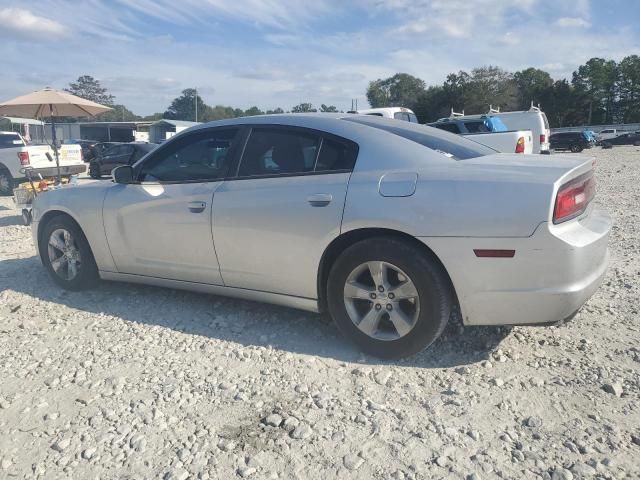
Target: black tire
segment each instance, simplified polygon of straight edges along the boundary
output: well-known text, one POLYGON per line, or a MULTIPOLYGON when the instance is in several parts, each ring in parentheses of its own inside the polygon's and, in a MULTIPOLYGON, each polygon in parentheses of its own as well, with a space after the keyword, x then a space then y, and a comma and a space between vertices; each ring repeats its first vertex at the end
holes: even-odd
POLYGON ((9 196, 13 195, 13 189, 15 185, 15 181, 12 176, 8 169, 4 167, 0 167, 0 196, 9 196))
POLYGON ((580 153, 583 149, 583 147, 579 145, 572 145, 570 149, 572 153, 580 153))
POLYGON ((358 242, 345 250, 334 263, 329 274, 327 288, 327 298, 329 311, 341 332, 362 350, 372 355, 383 358, 396 358, 409 356, 423 350, 435 341, 444 330, 450 317, 454 299, 453 289, 446 273, 437 261, 405 240, 388 237, 379 237, 358 242), (375 338, 361 331, 351 319, 345 305, 344 294, 345 283, 350 275, 358 266, 371 261, 378 261, 390 263, 406 273, 415 286, 419 296, 419 311, 413 327, 409 332, 397 339, 383 340, 375 338))
POLYGON ((604 142, 601 145, 603 150, 604 149, 610 149, 614 146, 612 144, 607 142, 604 142))
POLYGON ((98 163, 91 161, 89 165, 89 174, 91 178, 96 179, 100 179, 101 177, 100 167, 98 163))
POLYGON ((40 236, 39 249, 41 260, 53 281, 62 288, 75 291, 89 288, 97 282, 99 277, 97 268, 94 257, 89 244, 83 232, 73 219, 66 215, 61 215, 54 217, 41 227, 43 232, 40 236), (69 280, 64 278, 55 271, 49 256, 49 241, 52 235, 55 231, 60 229, 68 231, 71 235, 73 242, 79 254, 79 264, 75 277, 69 280))
POLYGON ((21 215, 22 213, 23 224, 28 227, 31 223, 32 219, 32 215, 30 210, 28 209, 22 209, 21 215))

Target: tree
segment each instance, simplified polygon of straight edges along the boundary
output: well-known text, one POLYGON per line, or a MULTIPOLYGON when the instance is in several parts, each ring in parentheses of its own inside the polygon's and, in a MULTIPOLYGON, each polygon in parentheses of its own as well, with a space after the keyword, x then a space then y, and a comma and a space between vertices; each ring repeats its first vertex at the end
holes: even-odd
POLYGON ((284 113, 284 110, 282 108, 278 107, 275 109, 271 110, 267 110, 266 113, 267 114, 280 114, 284 113))
POLYGON ((620 105, 623 115, 623 122, 630 123, 640 122, 640 57, 637 55, 626 56, 618 65, 618 68, 620 77, 619 82, 619 91, 620 105))
POLYGON ((489 65, 473 69, 469 80, 468 97, 465 101, 465 107, 466 113, 472 114, 479 113, 486 113, 490 106, 494 107, 499 107, 504 110, 513 110, 516 106, 516 88, 512 74, 498 67, 489 65))
POLYGON ((102 87, 99 81, 88 75, 84 75, 79 77, 75 83, 70 83, 68 88, 64 89, 68 92, 79 97, 104 105, 112 106, 114 102, 115 97, 107 92, 106 88, 102 87))
POLYGON ((586 64, 579 66, 578 70, 573 72, 572 84, 579 93, 583 94, 587 107, 587 111, 586 124, 600 123, 604 122, 609 124, 612 120, 614 111, 614 105, 616 98, 618 78, 618 69, 615 61, 594 57, 587 61, 586 64))
POLYGON ((420 123, 426 123, 435 121, 440 118, 448 116, 452 105, 449 99, 448 94, 443 86, 431 86, 421 93, 415 103, 410 106, 418 118, 420 123))
POLYGON ((155 121, 160 120, 164 118, 164 114, 161 112, 157 112, 143 117, 142 116, 141 120, 146 121, 155 121))
POLYGON ((325 112, 325 113, 329 112, 334 113, 334 112, 338 112, 338 109, 334 106, 332 105, 328 106, 324 104, 321 104, 320 108, 320 112, 325 112))
POLYGON ((220 105, 216 105, 215 107, 205 106, 201 121, 205 122, 224 119, 230 118, 234 118, 245 115, 241 109, 234 109, 233 107, 220 105))
POLYGON ((164 114, 164 118, 177 120, 196 121, 202 121, 205 113, 206 105, 200 96, 197 94, 195 89, 189 88, 184 90, 183 89, 181 96, 174 99, 169 107, 164 114), (196 120, 196 101, 197 105, 198 118, 196 120))
POLYGON ((397 106, 409 106, 415 103, 420 95, 425 91, 425 83, 423 80, 406 73, 398 73, 393 76, 385 79, 380 79, 370 82, 366 94, 369 104, 374 108, 397 106))
POLYGON ((549 73, 539 69, 533 68, 528 68, 514 73, 513 77, 517 90, 517 109, 525 110, 530 107, 532 102, 537 103, 546 104, 553 86, 554 82, 549 73))
POLYGON ((313 112, 317 112, 317 109, 313 108, 313 105, 310 103, 300 103, 300 104, 293 107, 291 111, 293 113, 302 113, 313 112))
POLYGON ((446 97, 447 102, 449 106, 449 110, 463 111, 468 100, 471 78, 467 72, 459 71, 458 74, 452 73, 448 75, 443 85, 443 93, 446 97))
POLYGON ((244 111, 244 116, 251 116, 262 115, 265 113, 256 106, 254 106, 244 111))

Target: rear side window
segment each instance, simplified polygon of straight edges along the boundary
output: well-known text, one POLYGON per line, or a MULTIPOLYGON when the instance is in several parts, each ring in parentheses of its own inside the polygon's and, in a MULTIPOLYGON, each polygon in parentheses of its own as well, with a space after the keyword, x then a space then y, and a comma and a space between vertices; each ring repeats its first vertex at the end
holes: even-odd
POLYGON ((486 122, 480 121, 473 121, 471 122, 465 122, 465 126, 470 133, 489 132, 490 130, 485 123, 486 122))
POLYGON ((356 159, 358 150, 357 145, 349 141, 301 129, 283 127, 281 128, 254 128, 251 132, 243 153, 238 172, 238 177, 247 177, 304 174, 318 172, 345 171, 352 170, 356 159))
POLYGON ((346 117, 342 120, 358 123, 389 132, 415 142, 453 159, 458 160, 463 160, 497 153, 495 150, 460 136, 451 134, 432 127, 408 123, 396 122, 390 120, 356 117, 350 118, 346 117))
POLYGON ((24 145, 17 134, 0 134, 0 148, 13 148, 24 145))
POLYGON ((239 177, 304 173, 313 171, 320 141, 319 136, 300 131, 289 129, 265 129, 257 128, 252 130, 243 154, 238 173, 239 177))
POLYGON ((406 121, 410 121, 409 115, 407 113, 401 112, 397 112, 395 113, 394 114, 394 119, 399 120, 406 121))
POLYGON ((323 138, 320 151, 316 165, 315 171, 331 171, 352 170, 355 164, 358 150, 356 146, 350 142, 345 142, 327 138, 323 138))

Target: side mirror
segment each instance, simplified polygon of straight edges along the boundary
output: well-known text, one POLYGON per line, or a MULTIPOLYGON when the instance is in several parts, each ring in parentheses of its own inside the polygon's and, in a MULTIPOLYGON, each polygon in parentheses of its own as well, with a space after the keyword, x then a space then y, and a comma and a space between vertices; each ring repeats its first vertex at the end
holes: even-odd
POLYGON ((134 172, 132 167, 127 165, 123 165, 125 166, 120 166, 113 169, 112 173, 113 177, 113 181, 118 184, 130 184, 134 182, 134 172))

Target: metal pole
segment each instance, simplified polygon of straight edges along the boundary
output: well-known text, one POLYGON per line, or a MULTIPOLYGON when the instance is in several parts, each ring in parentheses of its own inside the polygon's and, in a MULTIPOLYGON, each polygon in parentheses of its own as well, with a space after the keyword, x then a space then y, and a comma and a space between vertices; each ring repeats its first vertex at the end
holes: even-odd
POLYGON ((55 123, 53 112, 53 107, 50 103, 50 115, 52 126, 52 141, 55 159, 56 160, 57 178, 57 185, 61 185, 61 174, 59 162, 59 156, 57 146, 55 123))
POLYGON ((195 122, 198 122, 198 104, 197 100, 198 100, 197 88, 195 88, 195 122))

